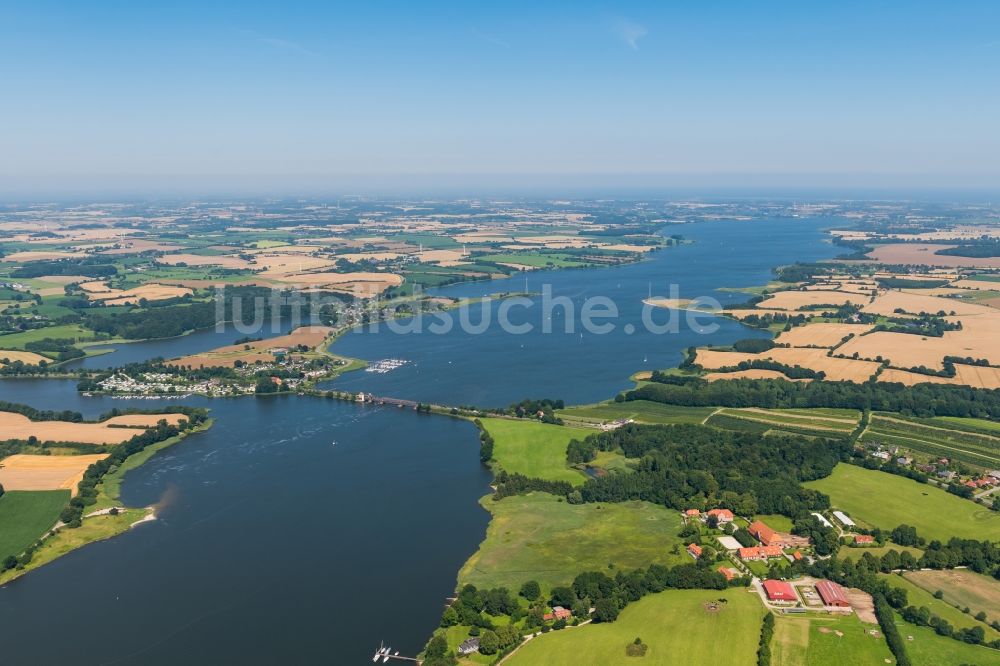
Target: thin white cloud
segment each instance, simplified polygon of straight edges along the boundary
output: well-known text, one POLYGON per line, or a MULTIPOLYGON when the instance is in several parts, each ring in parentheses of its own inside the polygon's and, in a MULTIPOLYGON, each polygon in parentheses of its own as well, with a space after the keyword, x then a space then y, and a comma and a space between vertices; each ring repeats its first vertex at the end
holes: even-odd
POLYGON ((638 50, 639 46, 638 41, 648 34, 648 30, 642 25, 628 19, 622 18, 617 18, 614 23, 613 29, 616 35, 627 45, 634 50, 638 50))
POLYGON ((302 55, 313 56, 317 55, 316 53, 307 49, 298 43, 293 41, 261 34, 252 30, 240 28, 238 31, 245 36, 253 39, 262 44, 268 45, 273 48, 294 52, 302 55))

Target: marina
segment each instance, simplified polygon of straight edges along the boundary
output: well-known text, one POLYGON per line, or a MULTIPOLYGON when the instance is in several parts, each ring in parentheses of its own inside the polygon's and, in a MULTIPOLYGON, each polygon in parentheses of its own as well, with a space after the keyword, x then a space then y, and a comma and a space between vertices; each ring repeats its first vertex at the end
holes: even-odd
POLYGON ((370 373, 385 374, 406 365, 410 361, 399 359, 391 358, 373 362, 364 370, 370 373))

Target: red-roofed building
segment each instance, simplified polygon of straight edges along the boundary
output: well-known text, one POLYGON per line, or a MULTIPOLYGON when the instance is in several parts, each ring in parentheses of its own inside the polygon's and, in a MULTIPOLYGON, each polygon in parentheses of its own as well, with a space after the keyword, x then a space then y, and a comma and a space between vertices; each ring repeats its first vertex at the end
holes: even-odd
POLYGON ((561 606, 554 606, 551 612, 543 615, 543 619, 547 621, 562 619, 568 619, 572 617, 572 611, 561 606))
POLYGON ((713 509, 707 512, 707 517, 715 517, 718 524, 724 524, 732 522, 734 518, 733 512, 727 509, 713 509))
POLYGON ((799 551, 797 550, 791 554, 794 560, 799 561, 803 559, 803 554, 799 551))
POLYGON ((816 585, 816 589, 825 605, 829 606, 844 607, 851 607, 846 595, 844 589, 837 583, 827 580, 821 580, 816 585))
POLYGON ((777 545, 781 545, 783 541, 781 535, 776 532, 761 521, 755 521, 748 526, 749 532, 766 546, 777 545))
POLYGON ((688 509, 683 513, 688 517, 699 517, 701 512, 697 509, 688 509))
POLYGON ((737 576, 737 572, 735 572, 732 568, 721 566, 716 570, 720 573, 726 577, 727 581, 733 580, 737 576))
POLYGON ((863 535, 859 534, 854 536, 853 540, 855 544, 859 545, 863 545, 870 544, 874 543, 874 537, 870 535, 863 535))
POLYGON ((763 586, 769 600, 774 601, 779 601, 792 602, 797 601, 797 597, 791 585, 785 582, 770 579, 763 581, 763 586))
POLYGON ((779 557, 783 555, 780 546, 755 546, 757 547, 740 548, 738 552, 739 558, 746 561, 765 560, 772 557, 779 557))
POLYGON ((696 559, 702 555, 702 548, 698 544, 692 543, 687 546, 687 551, 690 555, 696 559))

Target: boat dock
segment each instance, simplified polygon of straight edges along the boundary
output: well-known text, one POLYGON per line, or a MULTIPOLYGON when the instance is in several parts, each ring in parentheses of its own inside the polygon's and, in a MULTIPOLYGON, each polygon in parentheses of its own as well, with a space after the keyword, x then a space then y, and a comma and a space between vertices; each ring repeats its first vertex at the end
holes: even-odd
POLYGON ((376 663, 380 662, 385 663, 391 659, 412 662, 419 664, 422 662, 414 657, 409 657, 400 655, 398 650, 393 653, 390 647, 386 647, 382 644, 379 649, 374 652, 372 661, 376 663))

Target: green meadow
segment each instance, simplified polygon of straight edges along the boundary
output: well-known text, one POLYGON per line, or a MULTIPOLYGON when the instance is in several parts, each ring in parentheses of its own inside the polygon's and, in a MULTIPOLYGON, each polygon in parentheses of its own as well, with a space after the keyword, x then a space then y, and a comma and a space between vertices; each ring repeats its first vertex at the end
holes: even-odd
POLYGON ((518 473, 531 477, 559 481, 565 481, 579 486, 587 479, 583 473, 568 466, 566 460, 567 445, 571 439, 582 439, 597 431, 547 424, 525 420, 486 418, 481 421, 484 427, 495 440, 494 458, 503 469, 512 473, 518 473))
POLYGON ((893 656, 880 632, 874 637, 867 632, 872 629, 878 630, 878 625, 864 624, 855 615, 837 616, 811 614, 800 616, 777 616, 774 635, 771 643, 772 657, 771 666, 836 666, 860 664, 868 665, 883 664, 893 656))
POLYGON ((921 627, 904 621, 899 614, 896 614, 896 625, 905 645, 906 652, 913 666, 945 666, 958 665, 983 666, 1000 664, 1000 651, 981 646, 965 643, 949 637, 939 636, 931 627, 921 627))
POLYGON ((1000 540, 1000 514, 968 500, 960 498, 936 487, 899 476, 842 463, 826 478, 805 483, 806 487, 818 490, 830 496, 834 508, 842 510, 860 524, 889 529, 905 523, 917 528, 918 534, 929 540, 936 539, 945 541, 953 536, 963 538, 995 541, 1000 540))
POLYGON ((57 490, 53 491, 8 491, 0 497, 0 560, 10 555, 18 555, 56 524, 62 510, 71 496, 69 490, 57 490))
POLYGON ((673 666, 751 666, 757 663, 756 652, 764 610, 757 596, 742 589, 731 589, 723 591, 693 590, 671 590, 649 595, 625 608, 614 623, 592 624, 548 633, 533 639, 519 649, 507 663, 513 666, 576 666, 580 664, 631 664, 673 666), (642 658, 626 656, 626 646, 639 637, 649 648, 642 658), (705 605, 723 598, 727 600, 716 610, 708 610, 705 605))
POLYGON ((511 496, 498 501, 487 495, 480 502, 492 515, 485 539, 459 572, 459 584, 473 583, 478 587, 504 586, 516 591, 524 581, 536 580, 546 589, 571 582, 578 573, 595 570, 608 572, 609 563, 620 569, 644 568, 653 563, 672 564, 691 560, 679 546, 676 554, 671 550, 682 542, 676 535, 681 525, 679 513, 657 505, 636 501, 608 504, 592 503, 573 505, 547 493, 536 492, 525 495, 511 496))
POLYGON ((690 407, 669 405, 648 401, 639 400, 620 403, 611 402, 568 408, 556 413, 561 418, 599 423, 623 419, 632 419, 637 422, 649 424, 680 423, 689 423, 700 424, 716 410, 711 407, 690 407))
POLYGON ((979 626, 985 631, 985 638, 987 642, 1000 638, 1000 633, 988 625, 975 619, 972 614, 966 614, 943 599, 935 599, 932 592, 926 590, 905 577, 894 574, 882 575, 891 586, 905 589, 907 593, 907 605, 918 607, 925 606, 933 613, 948 621, 957 629, 979 626))

